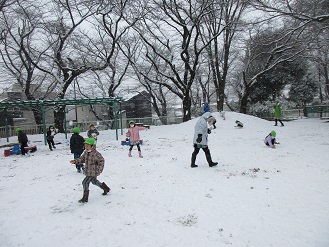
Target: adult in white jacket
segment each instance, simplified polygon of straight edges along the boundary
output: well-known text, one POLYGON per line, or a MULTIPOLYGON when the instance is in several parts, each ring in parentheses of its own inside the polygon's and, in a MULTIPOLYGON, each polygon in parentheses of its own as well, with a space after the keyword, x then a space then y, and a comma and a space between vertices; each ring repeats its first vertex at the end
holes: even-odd
POLYGON ((198 167, 195 163, 198 152, 199 153, 201 147, 204 152, 208 163, 210 167, 216 166, 218 163, 212 161, 210 151, 208 147, 208 134, 210 134, 212 129, 215 128, 212 126, 216 123, 216 119, 212 116, 210 112, 207 112, 202 115, 198 121, 195 126, 195 131, 193 139, 194 148, 194 152, 192 154, 191 163, 191 167, 193 168, 198 167))

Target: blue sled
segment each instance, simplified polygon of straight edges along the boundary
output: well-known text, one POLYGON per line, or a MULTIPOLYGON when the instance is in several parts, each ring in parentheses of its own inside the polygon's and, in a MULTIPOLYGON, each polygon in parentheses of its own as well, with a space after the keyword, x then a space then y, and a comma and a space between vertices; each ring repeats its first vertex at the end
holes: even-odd
MULTIPOLYGON (((129 139, 127 140, 122 140, 121 143, 122 146, 129 146, 130 144, 130 140, 129 139)), ((142 145, 143 144, 143 140, 139 140, 139 144, 142 145)))

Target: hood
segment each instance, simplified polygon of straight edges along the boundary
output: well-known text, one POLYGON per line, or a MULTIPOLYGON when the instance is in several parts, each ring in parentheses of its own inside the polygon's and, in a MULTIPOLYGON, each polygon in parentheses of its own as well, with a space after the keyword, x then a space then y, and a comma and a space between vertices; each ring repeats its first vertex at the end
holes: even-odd
POLYGON ((208 119, 212 117, 212 114, 209 112, 207 112, 203 114, 202 117, 207 120, 208 119))

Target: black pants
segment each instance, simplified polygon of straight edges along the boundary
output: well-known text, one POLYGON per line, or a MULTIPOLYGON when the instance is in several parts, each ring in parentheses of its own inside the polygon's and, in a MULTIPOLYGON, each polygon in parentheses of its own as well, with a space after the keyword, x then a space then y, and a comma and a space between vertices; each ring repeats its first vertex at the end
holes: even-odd
POLYGON ((24 156, 27 152, 25 149, 25 147, 28 147, 27 142, 28 141, 24 142, 21 142, 21 146, 20 147, 22 156, 23 154, 24 156))
MULTIPOLYGON (((275 139, 271 139, 273 140, 271 142, 273 146, 275 143, 275 139)), ((270 144, 268 142, 264 143, 268 146, 270 146, 270 144)))
POLYGON ((101 188, 102 188, 102 183, 99 183, 101 182, 97 180, 97 177, 91 176, 86 176, 82 182, 83 187, 84 191, 89 191, 89 186, 90 182, 95 185, 101 188))
POLYGON ((278 120, 281 124, 281 126, 285 126, 284 125, 280 119, 275 119, 275 126, 277 126, 277 124, 278 120))
MULTIPOLYGON (((141 150, 139 142, 138 144, 136 144, 138 151, 142 151, 141 150)), ((129 151, 132 151, 134 145, 130 145, 129 151)))
POLYGON ((54 140, 47 140, 48 146, 49 144, 49 149, 52 150, 53 146, 55 149, 55 145, 54 140))
MULTIPOLYGON (((197 147, 199 146, 196 144, 194 144, 194 150, 193 154, 196 156, 199 152, 201 147, 197 147)), ((208 146, 204 146, 206 147, 202 147, 202 149, 206 155, 209 154, 210 154, 210 150, 209 150, 208 146)))
POLYGON ((212 160, 210 153, 210 151, 207 145, 201 145, 203 146, 195 144, 194 145, 194 152, 192 153, 191 162, 191 166, 194 166, 195 164, 196 158, 198 153, 199 153, 201 147, 204 152, 207 160, 207 161, 210 166, 212 166, 216 165, 212 160))

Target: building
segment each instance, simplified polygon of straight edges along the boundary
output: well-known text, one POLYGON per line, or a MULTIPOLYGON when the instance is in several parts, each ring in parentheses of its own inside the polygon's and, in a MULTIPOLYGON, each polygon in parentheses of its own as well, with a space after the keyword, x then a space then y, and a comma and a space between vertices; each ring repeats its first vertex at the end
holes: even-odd
POLYGON ((152 110, 151 97, 149 93, 145 91, 141 91, 143 92, 137 92, 128 94, 123 97, 124 101, 122 105, 122 110, 126 112, 125 113, 127 120, 134 119, 137 123, 141 119, 143 119, 143 123, 146 124, 151 124, 152 120, 152 110))
MULTIPOLYGON (((6 126, 6 121, 5 119, 7 115, 7 124, 12 126, 29 125, 36 125, 36 124, 33 112, 31 109, 17 108, 12 109, 8 109, 7 113, 0 111, 0 126, 6 126)), ((20 85, 18 84, 14 84, 11 89, 6 92, 0 93, 0 102, 10 101, 14 101, 27 100, 27 99, 20 85)), ((46 109, 45 114, 46 122, 52 124, 54 121, 54 115, 52 109, 46 109)), ((44 96, 44 93, 39 90, 34 90, 34 97, 37 99, 44 96)), ((53 93, 48 96, 48 98, 57 96, 53 93)), ((33 92, 34 85, 30 85, 33 92)))

